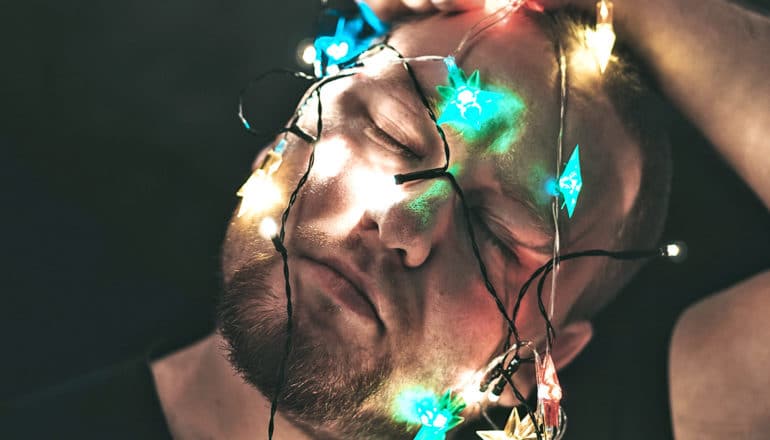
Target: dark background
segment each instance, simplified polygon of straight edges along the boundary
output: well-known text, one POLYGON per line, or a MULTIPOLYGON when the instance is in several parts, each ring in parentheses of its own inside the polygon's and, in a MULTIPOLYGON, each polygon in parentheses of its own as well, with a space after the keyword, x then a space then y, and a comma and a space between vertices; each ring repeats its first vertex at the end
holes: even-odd
MULTIPOLYGON (((202 335, 211 329, 213 300, 218 289, 218 254, 226 223, 236 202, 235 191, 245 178, 260 143, 244 133, 235 116, 236 93, 254 74, 273 66, 294 67, 297 42, 311 35, 316 9, 310 1, 258 2, 179 1, 105 2, 77 0, 66 2, 3 2, 0 23, 0 202, 2 209, 0 339, 3 354, 0 400, 45 387, 141 353, 148 344, 170 334, 202 335)), ((568 439, 645 439, 670 437, 667 394, 666 361, 669 337, 677 316, 690 303, 770 266, 770 216, 744 184, 727 168, 695 129, 681 121, 673 132, 675 174, 671 207, 665 237, 688 241, 690 260, 680 265, 653 262, 596 321, 596 339, 579 359, 561 374, 570 420, 568 439)), ((281 114, 275 103, 265 103, 265 111, 281 114)))

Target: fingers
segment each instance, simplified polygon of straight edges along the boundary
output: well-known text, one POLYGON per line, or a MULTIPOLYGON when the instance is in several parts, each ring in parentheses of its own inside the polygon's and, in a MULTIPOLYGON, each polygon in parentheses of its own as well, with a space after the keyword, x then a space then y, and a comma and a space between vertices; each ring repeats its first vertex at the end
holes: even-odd
POLYGON ((485 0, 402 0, 398 1, 394 0, 366 0, 368 4, 380 18, 387 21, 406 16, 410 14, 418 14, 436 11, 449 11, 472 10, 484 7, 485 0))
POLYGON ((439 10, 444 11, 449 11, 472 10, 482 8, 484 7, 485 1, 483 0, 433 0, 432 2, 434 7, 439 10))

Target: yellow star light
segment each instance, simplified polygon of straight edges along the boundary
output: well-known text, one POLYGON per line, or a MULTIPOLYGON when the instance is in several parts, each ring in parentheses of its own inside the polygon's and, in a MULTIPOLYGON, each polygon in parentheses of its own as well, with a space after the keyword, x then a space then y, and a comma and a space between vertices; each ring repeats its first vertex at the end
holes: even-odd
POLYGON ((522 421, 516 408, 514 408, 509 418, 503 431, 477 431, 476 433, 484 440, 537 440, 536 427, 528 414, 522 421))

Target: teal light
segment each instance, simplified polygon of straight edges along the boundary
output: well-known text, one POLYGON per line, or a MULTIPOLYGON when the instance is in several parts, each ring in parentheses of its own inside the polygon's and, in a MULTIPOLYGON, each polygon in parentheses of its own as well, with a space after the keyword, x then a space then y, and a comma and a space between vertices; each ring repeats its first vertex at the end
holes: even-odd
POLYGON ((422 425, 414 440, 446 440, 446 433, 461 423, 464 419, 458 415, 465 409, 466 405, 462 398, 447 391, 441 398, 437 398, 435 394, 422 388, 412 388, 400 393, 396 400, 396 419, 411 425, 422 425))
POLYGON ((478 70, 474 71, 469 77, 457 66, 453 57, 448 57, 445 61, 448 71, 449 86, 439 85, 437 90, 443 101, 438 124, 449 124, 461 129, 467 127, 479 130, 487 123, 496 117, 499 113, 499 104, 504 96, 500 93, 480 89, 480 76, 478 70))
POLYGON ((579 148, 577 144, 558 182, 559 191, 564 199, 562 207, 567 209, 569 219, 573 216, 583 184, 580 163, 579 148))
POLYGON ((471 143, 479 142, 484 145, 486 151, 495 154, 501 154, 510 151, 518 138, 522 127, 520 119, 526 108, 520 96, 507 88, 482 84, 478 69, 468 77, 457 65, 453 57, 446 57, 445 62, 448 72, 448 85, 440 85, 436 87, 440 99, 437 109, 439 115, 437 123, 449 125, 471 143))

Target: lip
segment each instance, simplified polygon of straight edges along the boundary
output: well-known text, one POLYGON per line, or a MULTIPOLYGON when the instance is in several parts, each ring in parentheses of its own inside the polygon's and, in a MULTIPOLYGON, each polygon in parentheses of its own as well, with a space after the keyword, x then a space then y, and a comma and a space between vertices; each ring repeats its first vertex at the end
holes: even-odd
POLYGON ((370 294, 373 290, 370 283, 367 282, 363 275, 352 267, 342 261, 337 259, 305 256, 306 259, 315 264, 322 266, 331 273, 326 274, 320 273, 315 274, 323 279, 328 276, 340 279, 353 289, 347 289, 334 280, 330 280, 326 283, 331 285, 328 293, 332 295, 346 307, 353 312, 376 321, 380 329, 384 329, 384 323, 370 294), (352 296, 349 290, 352 290, 352 296))

